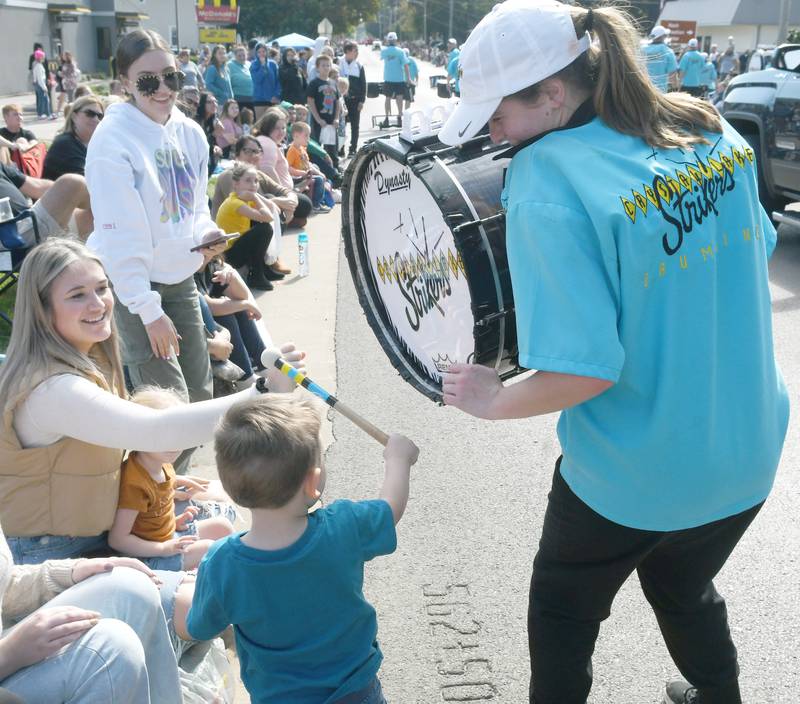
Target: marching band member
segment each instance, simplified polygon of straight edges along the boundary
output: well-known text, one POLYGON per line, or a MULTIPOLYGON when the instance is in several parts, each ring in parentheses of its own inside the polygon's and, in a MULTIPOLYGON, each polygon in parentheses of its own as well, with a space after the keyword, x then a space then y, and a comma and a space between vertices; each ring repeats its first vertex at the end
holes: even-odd
POLYGON ((706 103, 683 93, 662 94, 649 80, 639 56, 638 35, 626 15, 613 8, 585 9, 548 0, 512 0, 496 6, 473 30, 460 55, 461 101, 439 136, 446 145, 469 141, 488 122, 492 140, 512 144, 503 197, 507 221, 507 247, 516 308, 520 365, 539 371, 522 382, 504 387, 494 370, 478 365, 454 365, 444 379, 444 402, 486 419, 517 418, 562 411, 558 429, 561 445, 531 583, 528 624, 532 672, 530 700, 539 704, 584 704, 592 684, 591 657, 599 630, 622 583, 636 570, 674 662, 686 680, 668 683, 664 703, 736 704, 741 702, 736 651, 728 627, 725 603, 712 582, 771 491, 788 421, 788 397, 774 358, 767 263, 777 236, 758 200, 754 155, 745 140, 706 103))

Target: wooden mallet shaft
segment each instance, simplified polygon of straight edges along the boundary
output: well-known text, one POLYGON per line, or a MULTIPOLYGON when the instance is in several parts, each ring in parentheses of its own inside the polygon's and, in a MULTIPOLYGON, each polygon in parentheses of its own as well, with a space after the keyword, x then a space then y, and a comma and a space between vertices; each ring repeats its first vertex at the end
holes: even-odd
POLYGON ((261 362, 266 367, 273 366, 296 383, 322 399, 329 406, 347 418, 382 445, 387 446, 389 436, 354 410, 338 399, 282 358, 277 351, 268 349, 261 354, 261 362))

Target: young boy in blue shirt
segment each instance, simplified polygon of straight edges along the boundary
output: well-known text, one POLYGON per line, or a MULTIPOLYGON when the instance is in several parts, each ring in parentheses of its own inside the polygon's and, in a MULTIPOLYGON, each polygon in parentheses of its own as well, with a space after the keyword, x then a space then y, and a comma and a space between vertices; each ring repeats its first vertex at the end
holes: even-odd
POLYGON ((325 470, 321 463, 320 418, 314 402, 289 396, 271 396, 268 403, 258 398, 240 403, 229 409, 215 435, 217 465, 223 486, 235 502, 252 510, 252 529, 215 543, 200 565, 192 607, 187 617, 187 629, 194 639, 209 639, 233 623, 243 680, 253 703, 284 702, 300 704, 385 704, 377 674, 383 656, 376 641, 377 627, 375 609, 363 598, 363 564, 379 555, 391 554, 396 548, 395 526, 404 512, 408 496, 410 467, 416 462, 419 450, 407 437, 392 434, 384 451, 385 476, 379 499, 355 502, 340 500, 309 514, 308 510, 319 500, 325 484, 325 470))

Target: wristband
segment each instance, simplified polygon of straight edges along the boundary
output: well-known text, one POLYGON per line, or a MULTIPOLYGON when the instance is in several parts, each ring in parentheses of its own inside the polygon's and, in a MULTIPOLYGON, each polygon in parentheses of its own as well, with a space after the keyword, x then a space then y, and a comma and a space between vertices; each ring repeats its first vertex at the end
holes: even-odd
POLYGON ((263 377, 259 377, 255 385, 256 390, 260 393, 263 394, 269 393, 269 389, 268 387, 267 380, 263 377))

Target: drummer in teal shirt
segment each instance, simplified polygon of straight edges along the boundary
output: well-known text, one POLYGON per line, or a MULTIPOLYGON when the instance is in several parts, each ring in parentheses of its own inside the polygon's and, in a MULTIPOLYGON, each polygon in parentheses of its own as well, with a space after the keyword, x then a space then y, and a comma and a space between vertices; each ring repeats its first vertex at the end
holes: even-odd
POLYGON ((687 50, 681 58, 678 66, 680 73, 681 89, 697 97, 702 97, 705 93, 706 88, 703 75, 705 70, 706 60, 697 49, 698 44, 696 39, 690 39, 687 45, 687 50))
POLYGON ((650 33, 650 43, 643 48, 644 56, 648 73, 654 84, 662 93, 666 93, 676 77, 678 66, 674 51, 665 43, 670 31, 658 24, 650 33))
POLYGON ((502 200, 506 215, 506 245, 514 296, 520 365, 538 372, 505 387, 494 369, 479 365, 453 364, 443 381, 444 403, 485 419, 521 418, 561 411, 557 434, 561 445, 532 576, 528 624, 532 670, 531 702, 584 703, 591 692, 591 656, 600 627, 621 585, 635 570, 674 659, 687 679, 668 683, 662 701, 741 704, 737 659, 723 604, 712 582, 771 491, 789 419, 788 396, 774 358, 767 263, 776 243, 775 229, 758 201, 755 155, 748 143, 707 103, 681 93, 661 94, 646 76, 628 19, 614 8, 583 9, 546 0, 515 0, 496 6, 471 33, 461 52, 462 98, 438 136, 444 144, 458 144, 475 136, 488 121, 492 141, 512 144, 502 200), (499 48, 524 44, 528 51, 510 55, 499 48))

